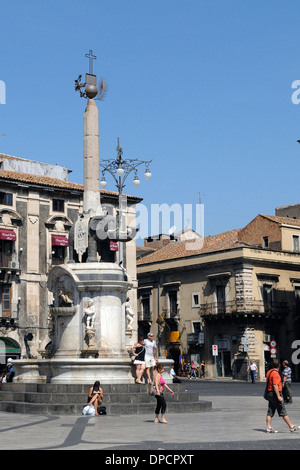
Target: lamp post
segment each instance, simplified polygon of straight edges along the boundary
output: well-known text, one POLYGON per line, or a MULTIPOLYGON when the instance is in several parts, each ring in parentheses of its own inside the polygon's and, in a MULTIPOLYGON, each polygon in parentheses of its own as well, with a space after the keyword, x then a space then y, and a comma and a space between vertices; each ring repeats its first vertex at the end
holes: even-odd
POLYGON ((124 216, 123 191, 125 186, 125 182, 130 173, 135 172, 133 183, 137 188, 140 183, 138 176, 138 166, 145 164, 145 171, 144 175, 147 181, 150 179, 152 175, 150 171, 149 166, 152 160, 146 161, 135 159, 129 159, 123 160, 122 156, 123 150, 120 146, 118 137, 118 144, 116 148, 117 154, 116 159, 103 159, 100 163, 100 168, 102 172, 102 178, 100 181, 100 186, 103 190, 107 184, 105 177, 106 172, 110 173, 114 179, 118 190, 119 200, 119 229, 121 236, 119 244, 119 248, 120 252, 119 257, 120 264, 124 262, 124 258, 122 237, 127 238, 125 234, 127 233, 126 227, 124 223, 124 216))

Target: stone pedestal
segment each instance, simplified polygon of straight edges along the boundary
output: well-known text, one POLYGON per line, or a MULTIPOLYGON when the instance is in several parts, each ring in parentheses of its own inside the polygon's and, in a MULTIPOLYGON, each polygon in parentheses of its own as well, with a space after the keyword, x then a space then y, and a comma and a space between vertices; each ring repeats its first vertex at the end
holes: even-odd
POLYGON ((96 380, 105 383, 133 383, 132 366, 126 346, 125 302, 130 285, 123 270, 116 263, 71 263, 53 267, 49 274, 48 287, 54 296, 54 305, 50 308, 53 324, 52 357, 39 360, 20 361, 16 362, 18 381, 37 382, 40 375, 42 381, 57 383, 92 383, 96 380), (88 313, 91 306, 93 306, 94 314, 91 325, 88 313))

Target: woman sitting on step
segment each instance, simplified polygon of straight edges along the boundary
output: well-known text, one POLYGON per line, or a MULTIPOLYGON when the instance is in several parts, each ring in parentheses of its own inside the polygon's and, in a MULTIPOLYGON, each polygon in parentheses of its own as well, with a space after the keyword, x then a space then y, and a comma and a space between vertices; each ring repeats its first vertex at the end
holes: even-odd
POLYGON ((99 381, 95 381, 94 385, 90 388, 88 398, 88 405, 92 405, 93 403, 95 410, 95 414, 98 415, 98 406, 101 405, 103 397, 103 391, 101 387, 100 388, 100 383, 99 381))

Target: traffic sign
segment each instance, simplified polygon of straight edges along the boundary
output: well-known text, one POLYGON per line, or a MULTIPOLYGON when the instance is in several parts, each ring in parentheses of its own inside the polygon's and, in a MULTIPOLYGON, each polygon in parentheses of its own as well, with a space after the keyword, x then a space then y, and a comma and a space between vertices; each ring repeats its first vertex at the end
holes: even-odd
POLYGON ((218 345, 212 345, 212 352, 213 356, 217 356, 218 354, 218 345))
POLYGON ((275 348, 277 344, 275 340, 273 340, 270 342, 270 346, 273 348, 275 348))
POLYGON ((277 349, 273 347, 273 348, 270 349, 270 354, 273 355, 271 356, 276 355, 277 351, 277 349))

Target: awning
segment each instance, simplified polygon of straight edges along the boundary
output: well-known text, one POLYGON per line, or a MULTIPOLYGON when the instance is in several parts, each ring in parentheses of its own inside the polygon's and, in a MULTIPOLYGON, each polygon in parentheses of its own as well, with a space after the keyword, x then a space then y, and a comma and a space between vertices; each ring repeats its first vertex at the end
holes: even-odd
POLYGON ((52 246, 69 246, 68 238, 66 236, 52 235, 52 246))
POLYGON ((16 234, 13 230, 1 229, 0 230, 0 240, 6 240, 15 241, 16 239, 16 234))
POLYGON ((118 244, 116 242, 110 241, 110 251, 118 251, 118 244))

